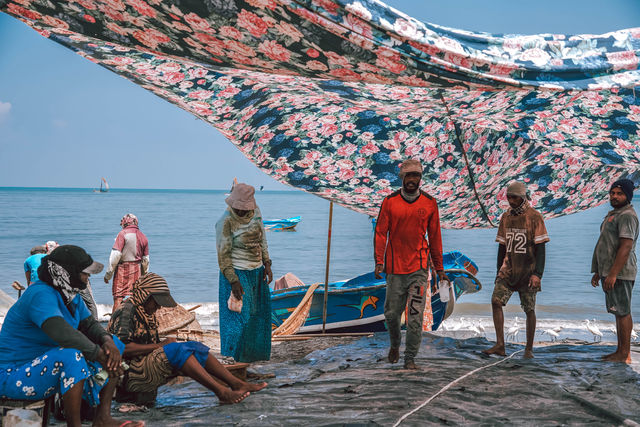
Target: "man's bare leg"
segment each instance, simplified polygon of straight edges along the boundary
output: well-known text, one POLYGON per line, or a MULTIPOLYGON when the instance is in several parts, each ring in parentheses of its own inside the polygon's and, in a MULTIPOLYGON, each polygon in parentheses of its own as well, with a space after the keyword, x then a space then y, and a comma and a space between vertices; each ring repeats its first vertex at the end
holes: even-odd
POLYGON ((268 386, 266 382, 256 383, 251 383, 243 381, 235 376, 219 362, 216 358, 209 354, 205 364, 205 370, 214 377, 219 379, 229 385, 232 390, 255 392, 263 389, 268 386))
POLYGON ((200 364, 192 354, 187 360, 181 369, 181 372, 198 382, 210 390, 214 392, 219 399, 221 403, 238 403, 250 395, 249 391, 243 390, 233 390, 218 383, 200 364))
POLYGON ((614 316, 616 321, 616 329, 617 343, 617 347, 615 351, 609 354, 602 356, 602 360, 607 360, 618 355, 622 346, 620 333, 619 332, 621 329, 620 323, 620 319, 618 316, 614 316))
POLYGON ((526 345, 524 353, 523 358, 529 359, 534 357, 533 352, 533 343, 535 334, 536 326, 536 315, 534 309, 526 313, 526 345))
POLYGON ((114 302, 112 310, 112 313, 115 312, 115 311, 121 303, 123 299, 122 297, 114 297, 114 302))
POLYGON ((625 316, 616 316, 617 332, 619 343, 618 351, 605 359, 606 361, 627 363, 627 364, 631 363, 630 350, 630 341, 631 331, 633 327, 632 316, 629 314, 625 316))
POLYGON ((484 354, 490 355, 495 354, 505 356, 504 328, 504 316, 503 312, 502 305, 499 301, 492 300, 492 309, 493 321, 496 334, 496 344, 492 347, 488 349, 483 351, 484 354))

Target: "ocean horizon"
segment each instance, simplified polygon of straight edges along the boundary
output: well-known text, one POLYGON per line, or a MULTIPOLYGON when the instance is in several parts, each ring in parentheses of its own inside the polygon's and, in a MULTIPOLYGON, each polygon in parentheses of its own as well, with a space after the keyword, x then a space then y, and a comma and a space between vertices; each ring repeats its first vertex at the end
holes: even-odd
MULTIPOLYGON (((215 241, 215 224, 226 208, 224 189, 112 189, 107 193, 95 194, 92 188, 28 187, 0 187, 0 289, 15 298, 11 283, 16 280, 25 285, 23 263, 33 246, 54 240, 62 244, 74 244, 84 247, 97 261, 107 264, 111 247, 120 227, 120 218, 130 211, 138 216, 141 229, 150 241, 150 270, 165 277, 176 299, 187 308, 202 304, 196 311, 199 321, 206 327, 217 327, 218 278, 219 274, 215 241)), ((609 208, 608 202, 587 211, 546 221, 550 239, 541 293, 537 296, 537 311, 540 329, 558 324, 584 338, 590 338, 583 324, 585 319, 596 319, 603 329, 610 332, 614 318, 605 311, 603 290, 590 286, 590 269, 591 255, 599 234, 599 225, 609 208)), ((294 232, 268 232, 267 238, 273 263, 274 280, 290 271, 306 283, 324 282, 325 270, 329 202, 299 190, 265 190, 256 192, 256 199, 265 219, 301 216, 302 220, 294 232)), ((490 300, 496 269, 497 244, 495 240, 496 229, 452 230, 443 229, 443 250, 460 250, 479 265, 478 277, 483 285, 482 291, 461 297, 451 318, 444 323, 444 328, 465 328, 481 323, 489 334, 492 330, 490 300)), ((373 270, 373 233, 370 217, 334 205, 329 282, 351 278, 373 270)), ((91 277, 94 296, 102 316, 111 311, 111 285, 103 282, 103 273, 91 277)), ((525 319, 515 294, 505 309, 506 326, 518 318, 525 319)), ((633 299, 633 313, 638 313, 640 298, 633 299)), ((608 340, 615 340, 615 335, 609 333, 608 340)))

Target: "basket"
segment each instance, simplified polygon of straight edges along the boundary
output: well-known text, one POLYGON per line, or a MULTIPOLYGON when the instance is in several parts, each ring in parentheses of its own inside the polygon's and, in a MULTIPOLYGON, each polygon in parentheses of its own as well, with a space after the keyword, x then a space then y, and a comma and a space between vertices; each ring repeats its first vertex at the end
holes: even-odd
MULTIPOLYGON (((194 313, 187 310, 178 304, 176 307, 162 307, 156 311, 156 317, 158 324, 158 335, 166 335, 178 329, 184 328, 196 321, 194 313)), ((198 323, 197 328, 192 327, 189 329, 202 329, 198 323)))

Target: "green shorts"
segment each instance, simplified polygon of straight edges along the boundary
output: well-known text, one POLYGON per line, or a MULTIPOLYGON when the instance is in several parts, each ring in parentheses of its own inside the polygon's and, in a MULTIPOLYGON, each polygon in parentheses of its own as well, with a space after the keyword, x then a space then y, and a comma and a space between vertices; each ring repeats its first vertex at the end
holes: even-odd
MULTIPOLYGON (((496 300, 500 302, 502 306, 505 306, 515 291, 504 283, 502 280, 497 279, 495 283, 494 290, 492 296, 492 300, 496 300)), ((518 290, 520 301, 520 305, 525 313, 535 310, 536 300, 536 294, 539 290, 532 290, 527 287, 518 290)))
MULTIPOLYGON (((631 302, 632 290, 634 285, 634 281, 628 280, 621 280, 619 279, 615 282, 613 290, 609 291, 605 291, 605 298, 606 308, 608 312, 617 316, 625 316, 631 314, 631 302)), ((604 284, 604 279, 602 281, 604 284)))

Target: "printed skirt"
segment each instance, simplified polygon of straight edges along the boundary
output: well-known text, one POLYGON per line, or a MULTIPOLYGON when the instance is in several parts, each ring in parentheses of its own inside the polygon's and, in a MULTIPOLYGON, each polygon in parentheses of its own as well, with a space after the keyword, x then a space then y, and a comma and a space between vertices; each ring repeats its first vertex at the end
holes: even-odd
POLYGON ((271 300, 270 290, 264 278, 264 265, 254 270, 235 270, 243 287, 244 292, 242 309, 240 313, 228 309, 227 302, 231 294, 231 284, 221 272, 219 282, 219 315, 221 342, 221 355, 230 356, 237 362, 251 362, 270 359, 271 347, 271 300))
MULTIPOLYGON (((95 377, 102 369, 101 365, 97 362, 87 361, 82 353, 78 350, 70 348, 53 348, 31 362, 15 364, 5 364, 0 366, 0 397, 19 400, 43 400, 57 392, 63 395, 76 384, 85 379, 83 387, 83 398, 92 406, 97 406, 99 402, 99 392, 106 383, 95 377)), ((113 337, 115 343, 122 354, 124 350, 124 345, 117 337, 113 337)))

